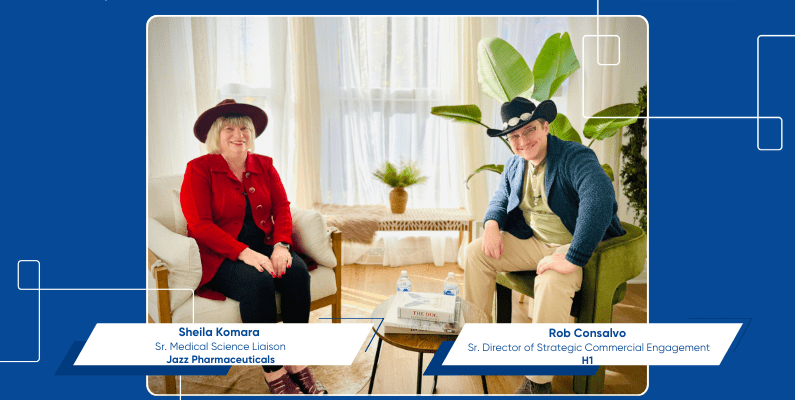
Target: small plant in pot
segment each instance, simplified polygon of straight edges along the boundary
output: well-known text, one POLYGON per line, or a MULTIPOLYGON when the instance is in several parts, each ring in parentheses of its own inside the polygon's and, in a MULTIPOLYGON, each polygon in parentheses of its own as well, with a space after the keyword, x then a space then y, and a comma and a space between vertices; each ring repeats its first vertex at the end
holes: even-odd
POLYGON ((415 162, 402 162, 397 166, 387 160, 380 169, 376 170, 373 174, 374 177, 393 188, 390 194, 390 204, 392 212, 397 214, 404 213, 408 199, 408 194, 405 190, 406 187, 416 184, 424 183, 428 178, 421 175, 421 170, 415 162))

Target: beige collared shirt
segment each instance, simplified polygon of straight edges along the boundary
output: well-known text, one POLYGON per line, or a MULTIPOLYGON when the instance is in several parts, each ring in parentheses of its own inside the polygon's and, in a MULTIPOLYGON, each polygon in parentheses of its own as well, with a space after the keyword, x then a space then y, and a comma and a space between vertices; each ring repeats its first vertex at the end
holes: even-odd
POLYGON ((546 158, 539 165, 534 166, 531 162, 527 162, 524 174, 523 195, 519 208, 523 211, 524 218, 538 240, 544 243, 562 245, 571 243, 572 236, 560 219, 549 207, 544 186, 546 167, 546 158))

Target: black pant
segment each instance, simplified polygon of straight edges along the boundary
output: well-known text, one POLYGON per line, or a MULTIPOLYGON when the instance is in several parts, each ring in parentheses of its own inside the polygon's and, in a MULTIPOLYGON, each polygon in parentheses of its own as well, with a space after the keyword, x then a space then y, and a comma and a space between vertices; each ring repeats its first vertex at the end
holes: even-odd
MULTIPOLYGON (((275 293, 279 292, 281 296, 281 315, 284 323, 307 323, 309 319, 310 305, 310 278, 306 264, 296 253, 291 251, 292 263, 281 278, 274 278, 267 270, 262 272, 240 260, 234 261, 227 259, 223 261, 214 277, 206 286, 231 298, 240 302, 240 309, 241 317, 244 323, 277 323, 277 312, 275 298, 275 293)), ((251 247, 255 251, 270 257, 273 252, 273 246, 263 244, 251 247)), ((281 366, 262 366, 267 373, 277 370, 281 366)))

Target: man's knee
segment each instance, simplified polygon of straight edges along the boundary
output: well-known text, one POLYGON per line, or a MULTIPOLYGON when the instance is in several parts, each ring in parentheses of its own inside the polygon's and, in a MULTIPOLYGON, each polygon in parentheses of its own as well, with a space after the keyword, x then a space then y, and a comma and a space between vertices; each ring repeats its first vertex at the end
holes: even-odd
POLYGON ((466 261, 467 267, 474 265, 479 265, 488 264, 487 260, 489 257, 485 253, 482 248, 482 238, 478 238, 469 244, 466 249, 466 261))
POLYGON ((576 271, 570 274, 562 274, 553 270, 548 270, 536 276, 534 283, 534 291, 537 292, 541 289, 563 290, 574 291, 578 291, 581 283, 581 275, 576 271))
POLYGON ((482 238, 478 238, 473 241, 467 245, 466 249, 466 253, 468 258, 469 259, 474 256, 479 252, 482 252, 482 238))

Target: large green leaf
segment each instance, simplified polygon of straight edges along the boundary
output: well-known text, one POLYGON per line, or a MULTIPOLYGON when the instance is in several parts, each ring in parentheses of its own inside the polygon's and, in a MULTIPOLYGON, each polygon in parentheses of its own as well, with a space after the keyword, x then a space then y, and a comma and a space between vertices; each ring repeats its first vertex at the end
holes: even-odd
POLYGON ((476 105, 461 105, 459 106, 438 106, 432 108, 431 114, 455 121, 459 122, 482 125, 481 120, 482 116, 481 111, 476 105))
POLYGON ((533 71, 535 82, 535 87, 532 97, 539 101, 548 100, 568 77, 580 67, 568 33, 564 32, 562 35, 557 33, 548 38, 535 61, 533 71))
POLYGON ((597 113, 587 121, 584 127, 583 133, 586 138, 597 140, 601 140, 614 136, 618 129, 636 122, 639 114, 641 110, 634 104, 630 103, 626 103, 610 107, 597 113))
POLYGON ((601 165, 603 169, 610 179, 612 183, 613 180, 614 182, 614 175, 612 167, 608 164, 603 164, 601 165))
POLYGON ((524 59, 512 46, 502 39, 492 37, 483 39, 478 44, 478 80, 481 85, 483 92, 501 102, 507 102, 518 96, 527 98, 532 91, 533 83, 533 74, 524 59))
POLYGON ((471 178, 475 175, 483 171, 490 171, 495 172, 499 174, 502 174, 504 167, 504 165, 500 164, 490 164, 488 165, 484 165, 479 168, 469 175, 465 182, 466 184, 467 189, 468 187, 468 183, 471 178))
POLYGON ((578 143, 582 143, 581 139, 578 132, 573 128, 570 122, 567 117, 563 114, 558 114, 553 122, 549 124, 549 133, 563 140, 576 142, 578 143))

